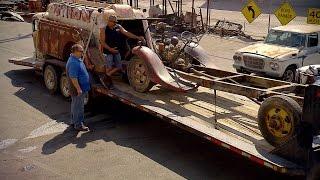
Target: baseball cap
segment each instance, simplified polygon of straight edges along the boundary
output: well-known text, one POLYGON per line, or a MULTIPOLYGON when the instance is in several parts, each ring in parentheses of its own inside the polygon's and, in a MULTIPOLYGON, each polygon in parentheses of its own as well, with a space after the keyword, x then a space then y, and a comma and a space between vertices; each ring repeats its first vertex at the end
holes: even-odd
POLYGON ((117 20, 117 16, 113 15, 110 15, 108 19, 109 21, 118 22, 117 20))

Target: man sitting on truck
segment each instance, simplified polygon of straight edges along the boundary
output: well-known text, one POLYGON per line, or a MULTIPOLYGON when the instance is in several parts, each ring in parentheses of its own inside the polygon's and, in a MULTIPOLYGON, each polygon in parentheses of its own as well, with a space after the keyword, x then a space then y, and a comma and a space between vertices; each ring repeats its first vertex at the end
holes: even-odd
POLYGON ((72 53, 69 58, 67 62, 66 69, 70 87, 69 90, 71 97, 72 100, 71 105, 71 120, 73 125, 76 130, 81 131, 89 131, 89 128, 87 127, 83 124, 84 118, 84 99, 90 89, 89 76, 88 72, 84 63, 82 59, 83 53, 83 48, 80 44, 75 44, 74 46, 73 44, 71 51, 72 53))
POLYGON ((101 45, 103 48, 103 53, 105 54, 106 66, 106 74, 109 76, 122 69, 121 60, 121 56, 119 52, 119 48, 123 48, 123 42, 121 42, 122 37, 120 36, 122 35, 126 36, 126 37, 139 40, 144 41, 144 37, 140 36, 137 36, 132 33, 129 32, 125 29, 119 24, 117 24, 117 18, 115 15, 111 15, 110 17, 109 15, 108 21, 106 26, 100 27, 100 41, 101 45))

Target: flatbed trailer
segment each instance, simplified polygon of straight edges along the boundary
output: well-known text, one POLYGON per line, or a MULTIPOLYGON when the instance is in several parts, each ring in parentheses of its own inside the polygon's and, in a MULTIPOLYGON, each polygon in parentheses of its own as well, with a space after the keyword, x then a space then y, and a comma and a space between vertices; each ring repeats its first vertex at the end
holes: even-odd
POLYGON ((150 90, 148 94, 139 93, 135 91, 128 85, 116 79, 115 84, 116 90, 109 90, 100 85, 93 86, 93 89, 100 94, 108 96, 121 102, 128 105, 155 116, 172 124, 208 140, 214 144, 220 146, 249 159, 258 164, 273 169, 274 171, 296 175, 304 175, 304 169, 298 165, 270 153, 275 148, 264 140, 258 128, 256 117, 258 106, 247 98, 232 94, 219 91, 218 90, 216 100, 214 98, 214 93, 212 89, 200 87, 196 90, 191 92, 182 93, 164 90, 157 86, 150 90))
MULTIPOLYGON (((136 91, 128 84, 118 77, 114 78, 115 90, 109 90, 99 83, 92 85, 93 94, 107 96, 128 105, 155 116, 172 124, 206 139, 214 144, 227 149, 231 152, 238 154, 258 164, 272 169, 277 172, 286 173, 293 175, 305 175, 305 168, 297 164, 272 153, 275 147, 269 144, 263 137, 258 127, 257 118, 257 113, 259 105, 246 97, 244 97, 245 93, 254 93, 248 97, 257 98, 261 95, 268 96, 273 93, 281 93, 273 90, 280 89, 291 89, 291 93, 301 85, 288 84, 263 78, 265 81, 259 85, 269 86, 261 89, 256 81, 256 87, 250 84, 255 83, 255 78, 244 74, 234 74, 230 72, 196 67, 193 72, 188 75, 180 71, 168 68, 168 72, 174 76, 178 75, 190 80, 198 81, 199 87, 183 92, 172 91, 164 88, 159 85, 155 85, 152 89, 145 93, 141 93, 136 91), (231 90, 236 85, 242 88, 243 92, 236 89, 231 90), (233 94, 237 90, 239 95, 233 94), (237 78, 242 77, 242 82, 237 78), (219 85, 220 82, 225 85, 219 85), (226 91, 227 87, 230 91, 226 91)), ((38 72, 42 72, 43 61, 32 60, 32 58, 14 58, 9 60, 10 63, 32 67, 38 72)), ((287 93, 287 95, 302 101, 303 97, 287 93)), ((51 59, 47 61, 55 61, 51 59)))

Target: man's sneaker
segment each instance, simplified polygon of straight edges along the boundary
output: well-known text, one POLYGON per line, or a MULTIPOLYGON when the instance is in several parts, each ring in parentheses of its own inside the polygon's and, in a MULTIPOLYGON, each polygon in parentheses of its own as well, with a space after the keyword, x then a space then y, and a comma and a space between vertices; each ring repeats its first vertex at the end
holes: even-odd
POLYGON ((108 89, 110 90, 114 90, 115 88, 112 82, 108 85, 108 89))
POLYGON ((82 125, 78 127, 73 127, 76 129, 74 130, 83 131, 89 131, 89 128, 86 126, 82 124, 82 125))

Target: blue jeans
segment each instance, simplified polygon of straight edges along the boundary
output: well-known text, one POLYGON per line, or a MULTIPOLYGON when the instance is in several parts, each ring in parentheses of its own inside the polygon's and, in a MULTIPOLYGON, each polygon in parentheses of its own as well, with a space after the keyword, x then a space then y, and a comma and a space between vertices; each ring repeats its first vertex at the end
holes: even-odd
POLYGON ((82 126, 84 119, 84 101, 86 94, 87 96, 87 91, 86 93, 82 93, 81 95, 77 96, 71 96, 72 101, 71 104, 71 123, 74 124, 74 127, 77 128, 82 126))
POLYGON ((120 53, 116 53, 118 54, 105 54, 105 59, 107 67, 108 68, 117 67, 115 68, 122 69, 121 61, 121 57, 120 53))

